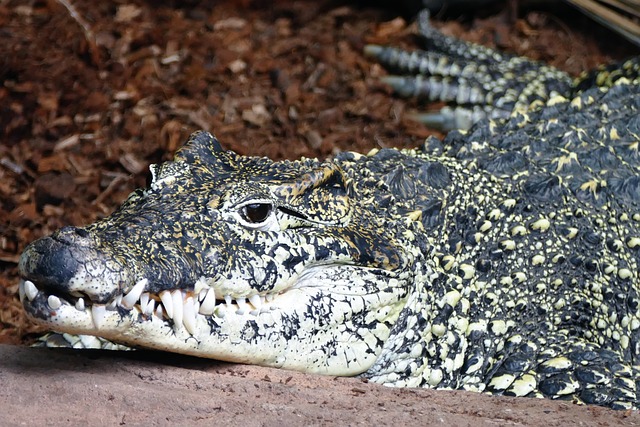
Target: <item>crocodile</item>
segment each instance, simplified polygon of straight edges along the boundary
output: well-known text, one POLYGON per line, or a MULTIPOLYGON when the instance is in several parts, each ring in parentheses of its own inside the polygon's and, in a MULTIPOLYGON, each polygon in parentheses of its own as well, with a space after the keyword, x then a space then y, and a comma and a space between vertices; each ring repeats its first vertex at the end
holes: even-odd
POLYGON ((468 130, 453 130, 442 140, 431 136, 417 149, 376 149, 367 154, 343 152, 325 160, 274 161, 226 151, 211 133, 195 132, 171 161, 151 166, 150 186, 135 190, 112 215, 84 227, 68 226, 27 246, 19 261, 21 302, 31 317, 68 338, 90 336, 130 346, 329 375, 358 376, 390 386, 472 390, 499 395, 555 398, 619 409, 638 407, 640 338, 640 210, 640 95, 638 58, 588 73, 575 81, 546 65, 450 39, 431 28, 423 16, 419 28, 430 50, 412 53, 371 45, 366 51, 397 70, 426 75, 389 82, 460 106, 429 116, 449 126, 474 121, 468 130))

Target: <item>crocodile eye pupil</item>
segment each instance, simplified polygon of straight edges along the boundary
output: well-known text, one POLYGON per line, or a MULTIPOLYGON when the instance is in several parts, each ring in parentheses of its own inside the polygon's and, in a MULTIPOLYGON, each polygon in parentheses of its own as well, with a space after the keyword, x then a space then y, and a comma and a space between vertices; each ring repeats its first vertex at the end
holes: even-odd
POLYGON ((253 223, 259 223, 263 222, 268 218, 270 214, 272 209, 272 205, 267 203, 254 203, 246 205, 242 209, 242 215, 244 219, 248 222, 253 223))

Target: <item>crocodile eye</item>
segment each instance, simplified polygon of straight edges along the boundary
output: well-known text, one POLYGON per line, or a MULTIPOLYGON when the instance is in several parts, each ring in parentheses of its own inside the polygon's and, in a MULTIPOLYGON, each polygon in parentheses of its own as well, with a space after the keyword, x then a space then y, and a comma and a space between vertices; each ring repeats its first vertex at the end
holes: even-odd
POLYGON ((264 222, 268 218, 272 211, 273 205, 269 203, 252 203, 246 205, 242 207, 240 212, 243 219, 249 223, 253 223, 255 224, 264 222))

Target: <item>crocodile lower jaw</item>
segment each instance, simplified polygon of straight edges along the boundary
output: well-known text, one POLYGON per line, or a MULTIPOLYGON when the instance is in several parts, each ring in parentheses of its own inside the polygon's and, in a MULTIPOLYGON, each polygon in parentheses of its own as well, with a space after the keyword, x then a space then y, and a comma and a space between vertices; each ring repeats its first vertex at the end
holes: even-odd
POLYGON ((54 324, 60 310, 65 310, 64 318, 72 317, 81 320, 82 328, 95 332, 101 331, 113 316, 118 318, 127 317, 137 318, 141 322, 154 320, 169 323, 177 331, 183 328, 192 336, 197 334, 198 317, 211 317, 221 319, 230 315, 256 317, 263 313, 276 310, 277 306, 274 303, 275 294, 260 295, 255 294, 248 298, 234 298, 228 294, 219 298, 214 290, 206 284, 204 278, 195 283, 194 290, 177 289, 173 290, 164 290, 157 294, 144 291, 148 281, 143 278, 125 292, 116 294, 107 304, 98 304, 85 297, 76 297, 69 295, 61 296, 48 293, 29 280, 21 281, 19 287, 20 300, 24 305, 32 307, 32 311, 45 314, 38 319, 48 324, 54 324))

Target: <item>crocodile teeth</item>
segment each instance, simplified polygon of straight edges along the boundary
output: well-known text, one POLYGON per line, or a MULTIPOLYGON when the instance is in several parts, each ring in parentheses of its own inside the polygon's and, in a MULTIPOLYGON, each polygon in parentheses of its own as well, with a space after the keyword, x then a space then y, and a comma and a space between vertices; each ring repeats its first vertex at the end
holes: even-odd
MULTIPOLYGON (((155 302, 152 298, 151 300, 149 300, 145 306, 141 305, 141 309, 143 306, 142 312, 146 315, 151 316, 154 312, 155 308, 156 310, 155 302)), ((160 304, 158 306, 162 311, 162 305, 160 304)))
POLYGON ((163 319, 163 304, 158 304, 155 310, 155 316, 159 318, 159 319, 163 319))
POLYGON ((201 292, 202 290, 206 290, 210 289, 209 285, 208 285, 206 280, 203 276, 195 282, 194 287, 194 293, 197 294, 201 292))
POLYGON ((79 298, 76 302, 75 306, 76 310, 80 311, 84 311, 85 309, 85 303, 83 298, 79 298))
POLYGON ((98 304, 93 304, 91 308, 91 313, 94 325, 95 325, 96 329, 100 329, 103 326, 106 319, 106 306, 98 304))
POLYGON ((126 295, 122 298, 122 305, 127 308, 131 309, 134 305, 140 298, 144 290, 144 289, 148 282, 146 278, 137 282, 126 295))
POLYGON ((144 312, 149 302, 150 298, 150 294, 148 293, 143 293, 140 297, 140 307, 142 312, 144 312))
POLYGON ((257 294, 256 294, 249 297, 249 301, 258 311, 261 307, 263 302, 263 297, 257 294))
POLYGON ((123 297, 121 294, 117 296, 112 300, 106 304, 106 309, 109 311, 115 311, 117 307, 117 306, 121 305, 123 297))
POLYGON ((209 290, 206 295, 201 301, 200 310, 199 308, 199 313, 205 315, 212 315, 215 308, 215 304, 216 300, 215 293, 213 290, 209 290))
POLYGON ((171 293, 173 304, 173 316, 174 324, 177 325, 182 324, 183 320, 183 308, 184 302, 183 295, 181 290, 176 290, 171 293))
POLYGON ((187 331, 192 335, 194 335, 196 331, 196 311, 194 303, 194 298, 190 296, 184 300, 183 311, 183 323, 187 331))
POLYGON ((25 296, 25 283, 24 281, 20 281, 18 291, 19 289, 19 299, 21 303, 24 302, 25 296))
POLYGON ((50 295, 47 300, 48 304, 51 309, 55 310, 61 307, 62 303, 60 299, 54 295, 50 295))
POLYGON ((167 317, 172 318, 173 318, 173 303, 171 293, 168 291, 162 291, 159 295, 167 315, 167 317))
POLYGON ((215 313, 216 316, 220 318, 224 318, 226 316, 227 310, 227 306, 222 304, 216 306, 215 313))
POLYGON ((250 314, 254 315, 258 315, 260 312, 264 299, 264 298, 259 295, 255 294, 248 298, 250 303, 254 308, 255 309, 250 311, 250 314))
POLYGON ((237 306, 238 304, 238 309, 235 314, 242 315, 247 311, 248 307, 248 305, 245 298, 239 298, 236 300, 237 306))
POLYGON ((26 280, 24 283, 24 292, 27 298, 31 301, 37 296, 38 292, 38 290, 33 282, 26 280))
POLYGON ((225 295, 224 298, 226 304, 229 308, 231 306, 232 302, 233 301, 231 296, 229 295, 225 295))

